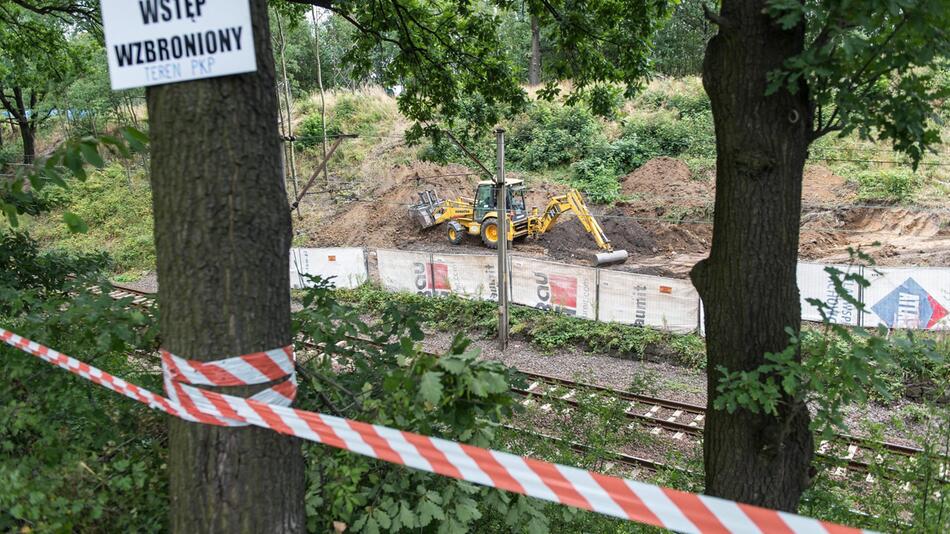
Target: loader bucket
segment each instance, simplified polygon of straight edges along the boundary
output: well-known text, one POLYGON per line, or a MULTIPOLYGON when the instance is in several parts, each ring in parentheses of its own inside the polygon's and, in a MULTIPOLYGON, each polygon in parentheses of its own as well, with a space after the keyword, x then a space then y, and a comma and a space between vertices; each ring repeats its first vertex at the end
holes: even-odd
POLYGON ((409 207, 409 216, 423 229, 428 228, 435 225, 437 217, 435 213, 443 201, 439 199, 435 192, 430 190, 430 191, 419 192, 420 203, 409 207))
POLYGON ((595 254, 595 262, 597 266, 609 264, 625 262, 628 258, 628 251, 621 249, 610 252, 606 252, 595 254))

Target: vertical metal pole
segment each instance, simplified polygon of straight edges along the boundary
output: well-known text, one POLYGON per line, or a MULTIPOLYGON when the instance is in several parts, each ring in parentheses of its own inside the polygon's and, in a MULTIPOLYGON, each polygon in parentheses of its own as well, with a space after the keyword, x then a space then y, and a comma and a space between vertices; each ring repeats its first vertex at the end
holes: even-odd
POLYGON ((507 251, 508 239, 507 194, 504 160, 504 129, 498 128, 496 132, 497 140, 497 163, 496 184, 497 188, 498 238, 497 248, 498 254, 498 290, 499 320, 498 324, 499 344, 501 350, 505 350, 507 345, 509 321, 508 312, 508 274, 507 251))

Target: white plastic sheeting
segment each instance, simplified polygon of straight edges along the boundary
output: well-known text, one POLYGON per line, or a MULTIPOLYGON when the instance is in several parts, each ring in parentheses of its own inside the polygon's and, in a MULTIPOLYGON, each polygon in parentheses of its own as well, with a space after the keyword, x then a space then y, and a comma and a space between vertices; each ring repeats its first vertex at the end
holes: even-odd
POLYGON ((690 281, 664 278, 612 270, 600 270, 599 294, 598 303, 599 308, 598 319, 605 322, 613 322, 652 327, 679 333, 687 333, 697 330, 699 315, 699 296, 690 281))
POLYGON ((544 310, 553 310, 568 315, 591 319, 597 319, 597 270, 592 268, 533 260, 517 257, 511 257, 511 299, 513 303, 525 305, 544 310))
MULTIPOLYGON (((430 265, 431 259, 431 253, 380 249, 377 251, 378 269, 381 284, 386 289, 392 291, 404 291, 415 293, 431 295, 438 292, 435 288, 436 279, 430 265)), ((442 285, 441 275, 437 281, 442 285)))
MULTIPOLYGON (((698 294, 689 281, 543 261, 520 257, 511 257, 510 282, 512 303, 589 319, 645 326, 681 333, 699 330, 703 334, 703 312, 698 294)), ((808 301, 815 298, 831 306, 829 317, 835 323, 853 326, 874 326, 881 324, 894 328, 950 330, 950 268, 879 268, 839 265, 832 266, 845 273, 857 272, 871 282, 870 287, 861 289, 856 281, 844 281, 844 287, 853 297, 867 305, 865 314, 836 294, 831 275, 822 264, 800 263, 797 269, 803 320, 822 321, 818 308, 808 301)), ((388 250, 378 250, 380 280, 385 289, 431 295, 454 294, 468 298, 497 300, 497 257, 488 255, 464 255, 388 250)), ((318 249, 319 254, 338 249, 318 249)), ((362 264, 362 256, 353 262, 362 264)))
MULTIPOLYGON (((832 276, 825 269, 830 266, 819 264, 799 263, 797 267, 797 280, 800 293, 802 320, 821 322, 823 320, 818 307, 807 301, 814 299, 821 301, 830 308, 825 310, 833 323, 855 326, 860 325, 860 313, 856 307, 836 293, 832 276)), ((845 280, 846 274, 860 274, 862 266, 834 265, 834 267, 843 273, 837 276, 843 282, 846 292, 858 301, 861 297, 861 289, 857 282, 852 280, 845 280)))
POLYGON ((481 255, 431 254, 430 268, 436 290, 446 292, 467 298, 497 301, 498 297, 497 264, 497 256, 481 255))
POLYGON ((368 277, 365 253, 362 248, 321 248, 317 249, 301 248, 292 248, 290 252, 290 279, 292 288, 297 289, 314 285, 305 275, 319 276, 326 278, 334 277, 331 281, 337 288, 354 288, 366 282, 368 277))
POLYGON ((950 268, 873 268, 869 267, 864 269, 864 277, 870 282, 870 286, 864 290, 863 300, 867 309, 864 319, 865 326, 873 327, 882 324, 892 328, 900 328, 930 330, 950 330, 950 268))

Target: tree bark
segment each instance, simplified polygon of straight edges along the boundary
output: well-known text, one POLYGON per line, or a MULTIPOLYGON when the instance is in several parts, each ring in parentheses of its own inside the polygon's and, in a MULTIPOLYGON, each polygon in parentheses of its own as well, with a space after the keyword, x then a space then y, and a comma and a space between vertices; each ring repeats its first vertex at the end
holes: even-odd
POLYGON ((713 239, 710 256, 696 265, 690 275, 704 302, 708 364, 708 412, 704 436, 704 456, 707 493, 733 500, 789 511, 796 510, 801 494, 810 483, 808 472, 814 450, 806 406, 787 398, 777 418, 741 410, 733 414, 712 409, 722 366, 729 370, 752 370, 765 362, 764 353, 782 351, 790 344, 785 328, 800 329, 800 302, 796 280, 803 171, 812 119, 806 86, 794 94, 783 90, 766 97, 767 73, 782 66, 785 59, 800 52, 804 45, 804 27, 784 31, 763 14, 764 0, 723 0, 717 35, 708 44, 703 69, 703 84, 711 100, 717 143, 717 175, 713 239))
MULTIPOLYGON (((321 101, 321 118, 322 140, 322 152, 323 160, 327 160, 328 146, 326 120, 326 108, 325 93, 322 75, 321 48, 319 35, 320 31, 319 21, 317 16, 316 7, 311 7, 311 13, 314 29, 314 42, 317 72, 317 78, 321 101)), ((333 195, 328 173, 328 162, 323 167, 325 188, 333 195)))
POLYGON ((31 93, 31 105, 29 109, 23 97, 23 91, 21 87, 13 87, 12 103, 9 96, 0 91, 0 102, 16 123, 21 136, 23 151, 23 162, 28 164, 34 161, 36 153, 35 137, 36 121, 36 92, 31 93))
POLYGON ((531 35, 531 54, 529 68, 529 85, 535 85, 541 84, 541 55, 540 32, 539 20, 537 15, 530 15, 531 35))
MULTIPOLYGON (((147 90, 151 137, 151 171, 158 275, 161 291, 161 326, 165 348, 183 357, 207 361, 291 344, 289 277, 290 215, 281 172, 274 62, 271 49, 266 0, 250 0, 258 69, 255 73, 153 87, 147 90)), ((305 530, 303 462, 300 441, 254 427, 231 429, 188 423, 174 418, 169 423, 170 526, 172 532, 301 532, 305 530)), ((221 389, 246 397, 263 386, 221 389)))

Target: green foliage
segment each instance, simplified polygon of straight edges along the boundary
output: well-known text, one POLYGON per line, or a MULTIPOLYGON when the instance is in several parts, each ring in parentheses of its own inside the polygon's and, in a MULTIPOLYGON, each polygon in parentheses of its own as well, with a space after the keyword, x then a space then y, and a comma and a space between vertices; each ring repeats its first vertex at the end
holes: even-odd
MULTIPOLYGON (((805 515, 881 532, 916 532, 935 534, 950 531, 950 516, 944 496, 950 489, 946 468, 948 436, 946 429, 950 427, 950 411, 946 406, 929 405, 921 407, 927 411, 925 430, 909 432, 913 439, 924 450, 913 456, 895 454, 878 444, 866 454, 876 460, 869 463, 869 476, 873 484, 862 484, 860 491, 855 491, 848 481, 831 475, 834 469, 845 462, 827 458, 820 460, 830 468, 819 471, 817 478, 803 496, 803 505, 799 512, 805 515)), ((880 444, 894 429, 906 431, 902 422, 895 417, 889 424, 868 424, 863 433, 880 444)))
POLYGON ((671 16, 657 33, 654 40, 653 55, 654 68, 656 72, 669 76, 681 76, 701 74, 706 44, 716 31, 716 26, 707 20, 703 12, 704 0, 682 0, 676 3, 671 16))
MULTIPOLYGON (((105 150, 122 157, 129 158, 131 154, 144 151, 148 140, 146 135, 134 128, 126 127, 119 130, 120 136, 105 135, 72 139, 65 142, 48 156, 37 161, 29 166, 18 168, 15 178, 11 181, 0 182, 0 208, 9 224, 16 229, 19 223, 18 216, 26 213, 33 215, 49 210, 48 196, 48 187, 55 186, 66 189, 70 176, 83 183, 87 177, 86 164, 101 168, 106 165, 100 150, 105 150), (30 187, 24 187, 28 182, 30 187)), ((74 218, 67 216, 66 220, 71 228, 81 229, 81 224, 74 218)))
POLYGON ((877 201, 898 203, 910 201, 921 185, 920 177, 909 169, 899 168, 891 169, 876 169, 860 171, 855 177, 858 184, 858 198, 863 201, 877 201))
MULTIPOLYGON (((590 351, 614 354, 625 358, 646 357, 647 353, 695 368, 705 368, 704 341, 696 335, 677 335, 637 326, 592 321, 514 305, 510 311, 511 335, 522 335, 544 351, 552 351, 559 348, 578 345, 590 351)), ((392 293, 367 284, 352 290, 341 289, 336 292, 341 301, 353 303, 366 312, 379 313, 392 303, 410 306, 424 323, 443 331, 459 330, 478 331, 491 335, 495 332, 497 317, 496 305, 490 301, 468 300, 452 295, 434 298, 404 292, 392 293)))
POLYGON ((67 189, 58 189, 53 197, 58 207, 52 213, 33 218, 27 226, 36 238, 45 245, 79 253, 106 251, 112 256, 114 272, 140 271, 154 269, 155 261, 155 251, 153 239, 153 223, 150 186, 140 173, 130 174, 118 163, 113 163, 90 174, 85 181, 67 189), (84 232, 78 234, 60 223, 61 210, 70 215, 89 228, 84 232))
POLYGON ((588 199, 594 203, 610 203, 620 198, 620 189, 615 162, 610 158, 591 158, 581 160, 571 165, 572 176, 571 181, 572 186, 584 192, 588 199))
POLYGON ((641 107, 654 110, 665 109, 678 112, 680 116, 697 116, 711 113, 711 104, 699 77, 688 76, 684 78, 659 80, 651 84, 635 98, 635 102, 641 107))
MULTIPOLYGON (((0 453, 0 531, 66 532, 71 531, 164 531, 167 512, 167 485, 163 467, 166 459, 164 416, 131 400, 94 385, 4 344, 0 349, 0 453)), ((36 244, 21 234, 6 234, 0 244, 0 261, 5 263, 0 282, 0 325, 55 348, 160 392, 161 383, 153 361, 142 360, 155 348, 155 319, 147 312, 129 308, 131 298, 117 301, 105 294, 92 294, 87 291, 101 265, 101 258, 71 257, 61 254, 37 254, 36 244), (130 358, 133 348, 146 350, 130 358), (81 276, 75 280, 65 277, 69 272, 81 276)))
POLYGON ((676 110, 659 109, 655 112, 632 115, 623 129, 623 138, 629 139, 631 144, 637 147, 638 152, 646 159, 661 156, 675 157, 684 155, 703 156, 715 156, 714 136, 710 114, 682 115, 676 110))
MULTIPOLYGON (((468 342, 458 335, 447 353, 439 357, 421 352, 417 343, 423 337, 415 311, 396 301, 385 305, 377 322, 365 323, 360 317, 361 309, 338 303, 328 282, 315 277, 316 285, 305 291, 302 310, 294 314, 295 329, 308 336, 321 347, 319 353, 304 361, 299 372, 304 379, 298 405, 304 408, 484 447, 497 443, 496 427, 514 412, 509 387, 512 372, 499 363, 477 359, 477 351, 468 351, 468 342)), ((306 501, 310 531, 332 531, 332 521, 341 521, 357 532, 393 532, 423 528, 437 528, 439 532, 470 532, 473 523, 485 515, 511 516, 513 528, 531 520, 529 510, 511 510, 511 497, 500 492, 352 454, 327 450, 321 445, 308 445, 314 452, 308 455, 309 488, 306 501)))
MULTIPOLYGON (((919 339, 908 330, 906 337, 889 337, 886 326, 873 330, 856 327, 851 328, 832 323, 830 318, 835 306, 810 298, 809 303, 817 307, 823 318, 824 334, 807 340, 806 356, 799 361, 798 355, 806 342, 791 328, 785 328, 789 335, 789 346, 780 353, 765 353, 766 363, 747 371, 717 367, 721 374, 714 406, 732 413, 740 409, 777 416, 788 411, 780 409, 783 404, 801 401, 813 408, 812 428, 827 438, 836 430, 847 430, 843 410, 851 403, 864 403, 873 397, 889 403, 900 392, 893 377, 902 377, 906 373, 922 374, 928 369, 940 369, 946 380, 946 357, 938 351, 932 339, 919 339)), ((826 269, 831 278, 838 298, 863 311, 865 306, 847 291, 846 284, 851 283, 867 288, 869 282, 857 272, 845 273, 833 266, 826 269)))
POLYGON ((601 125, 589 110, 579 107, 564 106, 543 102, 536 102, 529 107, 525 116, 513 124, 509 136, 510 149, 505 153, 514 163, 527 170, 547 169, 577 161, 589 155, 606 140, 601 125))
MULTIPOLYGON (((323 122, 320 114, 310 114, 300 124, 297 130, 297 141, 299 145, 305 148, 309 148, 321 145, 323 137, 323 122)), ((332 142, 332 137, 344 133, 340 128, 340 123, 329 120, 326 130, 326 134, 328 138, 328 142, 332 142)))
POLYGON ((784 29, 800 27, 808 21, 809 39, 803 52, 786 60, 782 68, 770 73, 769 93, 784 88, 795 94, 806 87, 816 110, 815 137, 839 130, 843 135, 856 130, 862 137, 889 141, 895 150, 908 154, 916 166, 928 147, 940 142, 939 130, 932 121, 935 105, 950 94, 939 73, 945 69, 950 52, 950 37, 945 30, 950 24, 950 11, 942 1, 922 0, 853 1, 845 0, 826 1, 770 0, 765 11, 784 29))
MULTIPOLYGON (((3 231, 0 234, 0 287, 13 288, 32 288, 43 296, 52 291, 57 291, 66 285, 71 276, 93 274, 102 270, 109 264, 106 254, 99 253, 84 255, 72 255, 59 251, 46 252, 41 254, 37 243, 26 234, 21 232, 3 231)), ((9 312, 8 303, 0 304, 0 312, 5 310, 9 312)))

